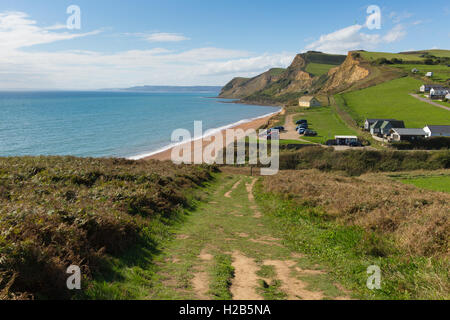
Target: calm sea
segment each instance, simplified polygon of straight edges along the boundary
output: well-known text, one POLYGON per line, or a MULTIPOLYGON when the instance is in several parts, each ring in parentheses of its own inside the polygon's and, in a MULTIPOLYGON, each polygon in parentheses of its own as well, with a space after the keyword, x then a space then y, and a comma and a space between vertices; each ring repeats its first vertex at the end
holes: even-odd
POLYGON ((278 111, 280 108, 223 103, 223 100, 212 98, 218 92, 206 93, 143 93, 121 92, 0 92, 0 156, 43 155, 73 155, 83 157, 120 157, 137 158, 162 149, 171 144, 171 135, 173 130, 183 128, 193 132, 193 121, 202 119, 204 130, 218 128, 259 117, 278 111))

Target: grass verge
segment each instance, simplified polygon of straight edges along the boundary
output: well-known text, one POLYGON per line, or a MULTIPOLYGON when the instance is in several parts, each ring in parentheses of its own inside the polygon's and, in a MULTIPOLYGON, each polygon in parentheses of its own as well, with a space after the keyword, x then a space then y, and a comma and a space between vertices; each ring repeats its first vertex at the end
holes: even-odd
POLYGON ((285 245, 290 249, 306 254, 319 263, 326 266, 333 278, 355 293, 357 298, 368 299, 446 299, 450 297, 448 289, 448 262, 444 259, 410 255, 405 253, 396 246, 392 239, 363 229, 362 227, 341 225, 336 222, 320 207, 306 203, 301 204, 292 200, 288 196, 284 197, 263 191, 262 185, 258 185, 256 191, 256 198, 274 231, 283 236, 285 245), (367 268, 372 265, 378 265, 382 271, 382 286, 380 290, 368 290, 366 283, 368 278, 367 268))

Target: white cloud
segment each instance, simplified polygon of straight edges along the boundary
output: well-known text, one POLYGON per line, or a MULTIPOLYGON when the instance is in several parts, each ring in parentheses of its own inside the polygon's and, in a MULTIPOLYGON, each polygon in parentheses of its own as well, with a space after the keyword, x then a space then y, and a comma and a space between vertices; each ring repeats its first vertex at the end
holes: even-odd
POLYGON ((144 36, 146 40, 150 42, 177 42, 189 40, 191 39, 185 36, 181 34, 171 33, 154 33, 152 34, 144 36))
POLYGON ((34 45, 50 43, 57 41, 66 40, 93 35, 100 33, 99 30, 87 33, 52 32, 52 30, 61 29, 61 25, 54 26, 47 28, 42 28, 37 25, 36 21, 29 19, 28 15, 22 12, 7 12, 5 13, 0 13, 0 50, 9 50, 32 46, 34 45))
POLYGON ((361 49, 368 50, 372 50, 382 43, 393 43, 403 38, 407 34, 402 25, 397 25, 383 36, 380 34, 370 34, 362 32, 367 26, 357 24, 336 31, 329 34, 323 35, 316 41, 306 46, 306 50, 315 50, 330 53, 337 53, 344 54, 349 51, 361 49))
POLYGON ((387 43, 392 43, 401 40, 407 33, 404 28, 403 25, 399 24, 400 25, 397 25, 386 34, 383 38, 383 40, 387 43))
POLYGON ((92 89, 141 85, 195 85, 223 85, 234 76, 250 76, 273 67, 287 66, 295 55, 286 53, 276 54, 267 54, 258 56, 246 51, 209 47, 180 51, 169 50, 161 47, 145 50, 130 50, 108 54, 101 52, 82 50, 71 50, 51 52, 36 49, 31 52, 21 48, 95 34, 99 31, 78 34, 57 31, 62 29, 61 24, 48 27, 40 27, 24 13, 16 12, 0 13, 0 88, 5 89, 92 89))
POLYGON ((415 15, 409 12, 406 11, 404 12, 399 13, 395 12, 391 12, 389 16, 394 23, 399 23, 404 20, 408 19, 414 16, 415 15))

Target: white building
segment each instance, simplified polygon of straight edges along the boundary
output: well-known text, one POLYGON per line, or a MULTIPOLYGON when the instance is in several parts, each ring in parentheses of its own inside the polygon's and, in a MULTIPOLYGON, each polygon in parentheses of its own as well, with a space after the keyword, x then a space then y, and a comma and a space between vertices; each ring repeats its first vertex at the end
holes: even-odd
POLYGON ((427 135, 427 137, 439 137, 437 136, 446 137, 450 137, 450 125, 428 125, 423 129, 427 135))
POLYGON ((335 136, 335 139, 337 143, 337 145, 349 145, 352 143, 358 143, 359 140, 357 136, 335 136))

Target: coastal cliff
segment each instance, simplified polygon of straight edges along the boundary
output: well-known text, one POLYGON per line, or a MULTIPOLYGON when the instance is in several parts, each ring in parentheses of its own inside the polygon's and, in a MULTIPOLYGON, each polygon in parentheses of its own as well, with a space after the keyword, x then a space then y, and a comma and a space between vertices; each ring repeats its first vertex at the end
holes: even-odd
POLYGON ((286 69, 272 69, 256 77, 250 79, 244 78, 236 78, 230 81, 222 90, 219 96, 220 98, 241 99, 244 103, 258 103, 265 104, 269 103, 284 104, 294 100, 303 95, 320 91, 328 78, 327 72, 331 69, 340 66, 345 60, 347 56, 326 54, 319 52, 312 51, 305 53, 296 55, 290 66, 286 69))

